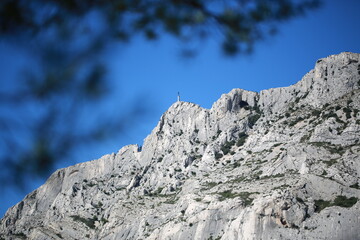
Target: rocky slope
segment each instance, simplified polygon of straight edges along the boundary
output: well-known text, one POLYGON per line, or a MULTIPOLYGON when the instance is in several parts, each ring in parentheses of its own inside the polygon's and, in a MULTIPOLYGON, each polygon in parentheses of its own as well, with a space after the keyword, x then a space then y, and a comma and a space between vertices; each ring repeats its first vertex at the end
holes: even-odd
POLYGON ((8 210, 0 224, 0 239, 204 239, 360 239, 360 142, 360 55, 346 52, 318 60, 315 67, 296 84, 288 87, 265 90, 259 93, 236 89, 223 95, 209 110, 188 102, 176 102, 164 113, 155 129, 145 140, 142 148, 136 145, 125 146, 119 152, 107 155, 97 160, 83 163, 56 171, 43 186, 26 196, 24 200, 8 210))

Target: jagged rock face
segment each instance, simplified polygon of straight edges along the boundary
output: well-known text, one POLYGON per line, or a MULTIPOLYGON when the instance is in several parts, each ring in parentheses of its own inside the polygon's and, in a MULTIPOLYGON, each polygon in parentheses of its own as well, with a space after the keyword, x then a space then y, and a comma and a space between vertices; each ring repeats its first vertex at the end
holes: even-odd
POLYGON ((176 102, 164 114, 151 134, 145 139, 143 147, 132 145, 124 147, 117 153, 104 156, 98 160, 83 163, 56 171, 43 186, 31 193, 21 202, 9 209, 0 223, 0 239, 200 239, 359 239, 360 195, 359 177, 360 169, 360 54, 342 53, 317 61, 315 68, 296 84, 289 87, 265 90, 258 93, 235 89, 223 95, 209 110, 188 102, 176 102))

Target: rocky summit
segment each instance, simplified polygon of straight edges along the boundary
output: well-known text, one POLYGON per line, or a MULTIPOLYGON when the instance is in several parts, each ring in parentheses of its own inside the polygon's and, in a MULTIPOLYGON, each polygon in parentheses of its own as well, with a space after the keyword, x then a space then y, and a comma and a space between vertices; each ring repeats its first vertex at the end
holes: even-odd
POLYGON ((58 170, 39 188, 26 196, 21 202, 9 209, 0 223, 0 239, 119 239, 178 240, 195 239, 199 240, 272 239, 360 239, 360 54, 346 52, 318 60, 314 69, 305 75, 302 80, 292 86, 265 90, 260 93, 237 89, 221 96, 209 110, 192 103, 179 101, 175 103, 162 115, 158 124, 144 142, 143 146, 130 145, 99 159, 58 170))

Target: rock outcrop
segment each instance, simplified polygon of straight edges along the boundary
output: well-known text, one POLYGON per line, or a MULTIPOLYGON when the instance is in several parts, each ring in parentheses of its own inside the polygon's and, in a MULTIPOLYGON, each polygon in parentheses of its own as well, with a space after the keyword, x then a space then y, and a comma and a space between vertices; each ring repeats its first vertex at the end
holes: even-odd
POLYGON ((145 140, 143 146, 131 145, 123 147, 119 152, 106 155, 99 159, 58 170, 39 188, 26 196, 24 200, 8 210, 0 224, 0 239, 182 239, 227 239, 360 239, 360 138, 360 54, 346 52, 318 60, 314 69, 305 75, 302 80, 292 86, 265 90, 259 93, 236 89, 224 95, 208 110, 189 102, 176 102, 164 113, 156 127, 145 140))

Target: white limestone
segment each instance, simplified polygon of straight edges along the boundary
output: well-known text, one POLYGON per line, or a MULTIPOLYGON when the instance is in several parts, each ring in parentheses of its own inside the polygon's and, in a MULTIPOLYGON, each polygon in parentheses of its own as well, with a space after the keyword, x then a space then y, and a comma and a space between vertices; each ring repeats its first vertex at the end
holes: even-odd
POLYGON ((26 196, 24 200, 8 210, 0 224, 0 239, 177 239, 357 239, 360 235, 360 201, 355 200, 360 197, 359 183, 360 162, 360 55, 346 52, 319 60, 311 71, 299 82, 289 87, 264 90, 259 93, 236 89, 224 95, 208 110, 192 103, 177 101, 163 115, 151 134, 145 139, 141 152, 137 145, 124 146, 119 152, 104 156, 98 160, 82 163, 56 171, 43 186, 26 196))

